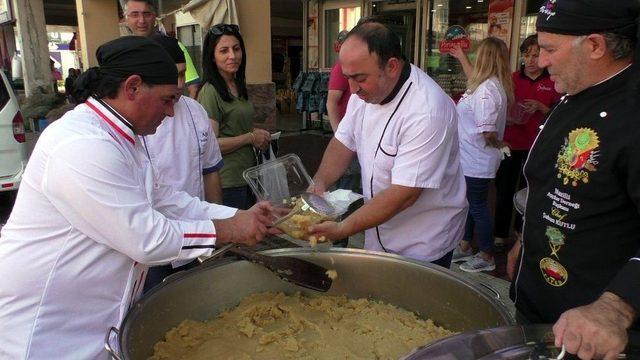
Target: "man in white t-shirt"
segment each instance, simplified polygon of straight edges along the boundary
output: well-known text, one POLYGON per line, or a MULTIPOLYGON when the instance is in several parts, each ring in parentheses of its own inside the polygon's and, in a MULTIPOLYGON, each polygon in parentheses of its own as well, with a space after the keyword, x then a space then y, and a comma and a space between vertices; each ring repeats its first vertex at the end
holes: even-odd
POLYGON ((453 101, 423 71, 407 62, 402 54, 398 37, 385 25, 375 22, 363 22, 350 32, 340 51, 340 60, 344 76, 348 78, 351 92, 356 95, 351 97, 345 115, 327 148, 319 169, 314 178, 316 193, 322 193, 342 175, 352 158, 357 154, 361 167, 365 205, 341 222, 326 222, 310 228, 311 233, 331 239, 340 239, 365 230, 365 249, 389 252, 449 267, 452 253, 462 237, 467 210, 466 191, 458 153, 457 116, 453 101))

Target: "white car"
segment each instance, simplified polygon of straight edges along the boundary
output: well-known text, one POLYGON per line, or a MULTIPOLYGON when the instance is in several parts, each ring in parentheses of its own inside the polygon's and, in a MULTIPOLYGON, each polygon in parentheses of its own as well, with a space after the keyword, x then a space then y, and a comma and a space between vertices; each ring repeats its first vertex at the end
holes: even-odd
POLYGON ((0 180, 0 191, 14 191, 18 189, 28 159, 24 121, 19 108, 17 98, 10 84, 3 71, 0 71, 0 180))

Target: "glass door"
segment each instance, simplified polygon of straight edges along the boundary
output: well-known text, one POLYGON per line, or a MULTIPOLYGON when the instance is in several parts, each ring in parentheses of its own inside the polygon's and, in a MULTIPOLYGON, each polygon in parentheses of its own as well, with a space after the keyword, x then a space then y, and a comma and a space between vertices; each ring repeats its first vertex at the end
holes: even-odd
POLYGON ((357 6, 352 7, 343 7, 325 10, 324 13, 325 24, 324 28, 325 50, 325 67, 331 67, 337 59, 338 55, 334 50, 334 44, 337 38, 339 32, 344 30, 349 31, 356 25, 361 16, 361 7, 357 6))
POLYGON ((372 5, 372 14, 384 17, 385 21, 400 38, 401 44, 401 49, 410 62, 414 63, 418 60, 415 53, 416 40, 416 10, 417 8, 416 1, 410 0, 385 0, 381 1, 374 1, 372 5))
POLYGON ((426 57, 426 71, 455 101, 466 91, 466 77, 458 60, 447 53, 440 53, 440 44, 444 40, 448 30, 454 26, 458 26, 464 29, 470 40, 470 50, 467 54, 472 62, 475 57, 475 50, 481 40, 488 36, 488 11, 489 1, 467 0, 431 0, 428 7, 428 20, 426 57))

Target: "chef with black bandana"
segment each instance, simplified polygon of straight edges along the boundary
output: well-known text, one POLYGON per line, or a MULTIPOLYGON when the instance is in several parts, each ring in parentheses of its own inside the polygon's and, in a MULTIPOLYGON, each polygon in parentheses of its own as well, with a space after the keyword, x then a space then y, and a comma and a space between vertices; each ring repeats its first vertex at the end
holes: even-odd
POLYGON ((250 210, 244 211, 204 202, 159 183, 148 158, 144 136, 153 133, 166 116, 172 116, 178 75, 175 63, 161 46, 147 38, 131 36, 117 39, 99 47, 96 55, 100 66, 89 69, 76 82, 80 89, 82 103, 51 125, 40 137, 27 166, 14 208, 0 236, 0 359, 108 359, 103 347, 104 336, 111 326, 118 326, 129 308, 141 294, 148 267, 210 254, 216 244, 231 242, 254 244, 265 235, 269 209, 268 203, 260 203, 250 210))
POLYGON ((558 92, 567 94, 550 114, 529 155, 524 170, 529 188, 522 245, 515 245, 510 258, 520 257, 516 279, 511 288, 517 309, 527 322, 554 323, 555 344, 584 359, 598 358, 613 359, 623 350, 627 342, 627 328, 638 326, 637 317, 640 306, 640 104, 637 39, 640 2, 636 0, 547 0, 540 9, 536 23, 540 48, 539 66, 547 68, 558 92))

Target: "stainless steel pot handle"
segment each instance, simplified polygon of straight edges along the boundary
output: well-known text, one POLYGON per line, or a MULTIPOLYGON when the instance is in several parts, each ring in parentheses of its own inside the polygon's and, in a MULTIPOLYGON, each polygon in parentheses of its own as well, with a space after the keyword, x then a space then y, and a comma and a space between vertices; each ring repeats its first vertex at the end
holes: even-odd
MULTIPOLYGON (((105 349, 112 357, 113 358, 117 360, 122 360, 122 356, 121 355, 117 349, 117 347, 112 346, 110 342, 112 332, 113 333, 115 334, 115 339, 118 340, 119 336, 119 330, 115 327, 111 327, 107 333, 105 339, 105 341, 104 345, 105 349)), ((116 343, 118 342, 117 340, 116 343)))
POLYGON ((485 288, 494 295, 497 300, 501 300, 501 296, 499 292, 489 285, 481 282, 478 282, 478 284, 485 288))

